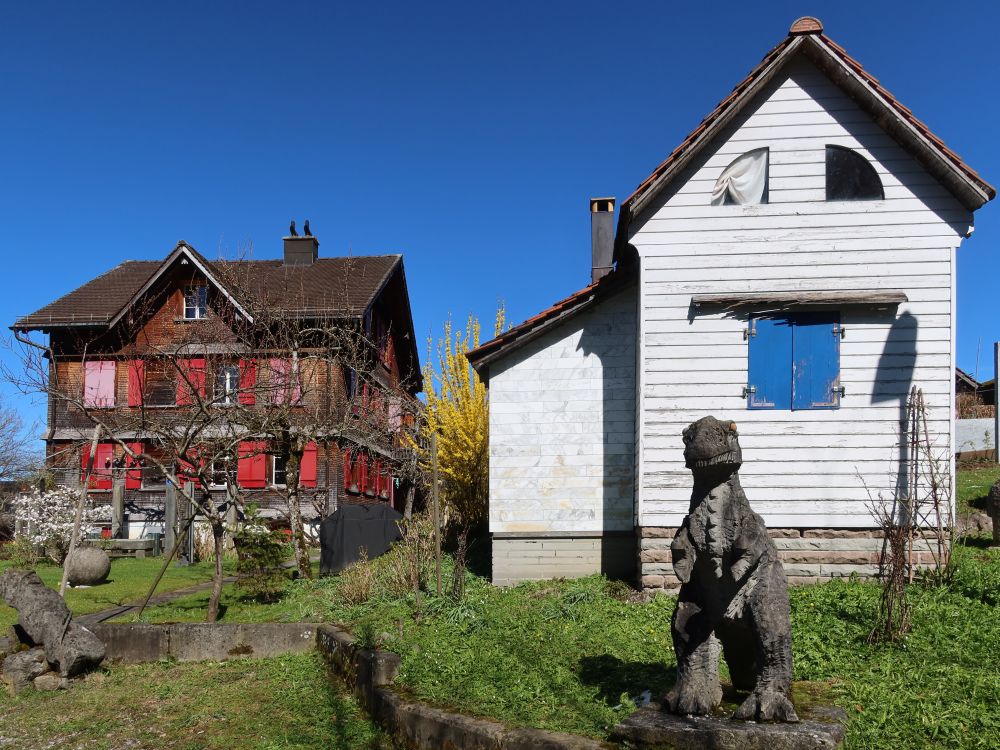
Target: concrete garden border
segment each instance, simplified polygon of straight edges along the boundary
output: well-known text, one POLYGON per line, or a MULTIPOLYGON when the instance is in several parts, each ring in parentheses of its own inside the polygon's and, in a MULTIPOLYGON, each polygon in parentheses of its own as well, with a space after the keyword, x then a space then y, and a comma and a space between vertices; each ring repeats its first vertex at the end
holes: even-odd
POLYGON ((390 651, 365 648, 357 644, 353 636, 335 626, 324 624, 317 628, 317 647, 333 671, 350 685, 373 720, 407 747, 423 750, 597 750, 616 746, 577 735, 527 728, 510 728, 498 722, 446 711, 409 698, 392 687, 400 667, 400 656, 390 651))

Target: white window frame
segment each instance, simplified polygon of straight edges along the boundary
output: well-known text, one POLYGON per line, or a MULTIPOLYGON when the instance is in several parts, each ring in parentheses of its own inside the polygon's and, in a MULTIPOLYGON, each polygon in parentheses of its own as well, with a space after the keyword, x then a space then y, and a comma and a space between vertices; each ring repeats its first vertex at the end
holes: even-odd
POLYGON ((183 316, 185 320, 201 320, 207 318, 207 285, 192 285, 185 288, 184 293, 184 305, 183 316))
MULTIPOLYGON (((210 481, 210 489, 225 489, 229 486, 226 483, 220 484, 215 483, 216 476, 225 473, 225 469, 220 471, 216 467, 219 462, 225 463, 227 459, 221 458, 217 458, 212 461, 210 481)), ((231 474, 234 485, 237 485, 237 473, 238 469, 236 460, 233 456, 228 459, 229 467, 229 474, 231 474)))
POLYGON ((282 488, 287 487, 287 457, 274 454, 270 456, 271 460, 271 487, 282 488), (277 475, 277 462, 279 458, 285 460, 285 466, 282 471, 285 481, 280 483, 276 481, 277 475))
POLYGON ((214 400, 216 404, 224 406, 233 406, 238 404, 240 373, 239 365, 231 364, 220 365, 217 370, 214 382, 214 400), (220 381, 225 377, 225 384, 220 393, 220 381), (235 382, 233 382, 233 376, 235 376, 235 382))

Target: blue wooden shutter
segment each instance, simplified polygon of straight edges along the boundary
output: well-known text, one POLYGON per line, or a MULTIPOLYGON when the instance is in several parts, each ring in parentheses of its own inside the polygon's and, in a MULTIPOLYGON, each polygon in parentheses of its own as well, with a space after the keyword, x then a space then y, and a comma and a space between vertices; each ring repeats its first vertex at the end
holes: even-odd
POLYGON ((792 366, 793 388, 792 409, 808 409, 837 408, 839 404, 839 348, 840 336, 839 313, 805 313, 794 316, 792 344, 793 352, 792 366))
POLYGON ((749 342, 749 379, 748 408, 790 409, 792 400, 792 323, 786 318, 761 318, 751 318, 749 342))

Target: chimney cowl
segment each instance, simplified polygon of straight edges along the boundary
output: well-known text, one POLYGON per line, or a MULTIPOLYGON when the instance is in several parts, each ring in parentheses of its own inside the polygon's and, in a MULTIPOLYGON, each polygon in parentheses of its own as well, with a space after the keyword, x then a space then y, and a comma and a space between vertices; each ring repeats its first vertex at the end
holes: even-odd
POLYGON ((590 202, 592 245, 592 283, 595 283, 613 270, 614 224, 614 213, 616 200, 613 196, 602 198, 591 198, 590 202))

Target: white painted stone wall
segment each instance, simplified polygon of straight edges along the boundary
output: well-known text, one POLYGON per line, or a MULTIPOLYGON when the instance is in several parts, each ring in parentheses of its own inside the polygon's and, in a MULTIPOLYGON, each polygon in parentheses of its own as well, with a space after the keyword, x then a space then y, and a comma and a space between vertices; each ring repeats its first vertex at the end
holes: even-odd
POLYGON ((962 419, 956 419, 956 434, 955 449, 956 453, 981 451, 995 449, 996 445, 994 432, 995 428, 994 419, 990 418, 962 419))
POLYGON ((490 415, 490 531, 496 533, 585 532, 632 529, 633 525, 636 305, 636 289, 631 287, 601 301, 490 366, 489 387, 490 415))
POLYGON ((972 215, 864 112, 812 64, 802 59, 785 68, 632 225, 629 239, 641 257, 639 453, 640 475, 637 492, 641 526, 678 526, 687 511, 692 482, 682 460, 681 429, 706 413, 738 422, 744 459, 741 478, 751 503, 771 527, 812 528, 871 527, 868 490, 892 496, 901 459, 899 432, 906 395, 912 384, 923 389, 929 409, 927 421, 937 451, 946 459, 953 452, 954 356, 954 253, 972 222, 972 215), (748 379, 747 312, 717 309, 691 311, 694 294, 864 290, 902 290, 910 301, 890 310, 848 306, 840 311, 846 333, 840 348, 840 381, 847 389, 839 410, 749 410, 742 390, 748 379), (884 201, 825 201, 825 147, 829 144, 851 148, 868 159, 884 183, 884 201), (770 151, 768 204, 711 206, 711 190, 722 171, 739 155, 764 146, 770 151))

